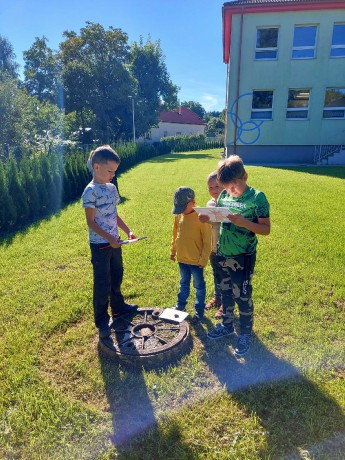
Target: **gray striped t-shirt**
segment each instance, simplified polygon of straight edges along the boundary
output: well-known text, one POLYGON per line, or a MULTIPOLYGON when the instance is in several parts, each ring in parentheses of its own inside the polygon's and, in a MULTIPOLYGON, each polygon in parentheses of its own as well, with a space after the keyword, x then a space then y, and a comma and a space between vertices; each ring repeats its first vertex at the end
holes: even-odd
MULTIPOLYGON (((116 205, 121 201, 115 185, 111 183, 102 184, 91 181, 86 187, 82 196, 82 202, 83 208, 95 208, 95 222, 105 231, 113 236, 119 236, 117 222, 117 214, 116 205)), ((105 243, 108 241, 89 228, 89 242, 97 244, 105 243)))

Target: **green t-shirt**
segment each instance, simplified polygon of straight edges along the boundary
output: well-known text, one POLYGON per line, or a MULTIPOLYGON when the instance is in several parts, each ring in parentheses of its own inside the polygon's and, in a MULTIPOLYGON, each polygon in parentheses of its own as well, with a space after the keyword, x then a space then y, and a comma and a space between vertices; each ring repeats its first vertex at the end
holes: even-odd
MULTIPOLYGON (((253 222, 257 222, 259 218, 269 218, 269 204, 264 193, 250 187, 239 197, 233 197, 224 190, 221 193, 217 202, 217 206, 228 208, 230 213, 243 215, 247 219, 253 222)), ((221 225, 217 249, 217 253, 225 257, 230 257, 242 254, 251 254, 255 252, 258 241, 256 234, 246 229, 224 221, 221 225)))

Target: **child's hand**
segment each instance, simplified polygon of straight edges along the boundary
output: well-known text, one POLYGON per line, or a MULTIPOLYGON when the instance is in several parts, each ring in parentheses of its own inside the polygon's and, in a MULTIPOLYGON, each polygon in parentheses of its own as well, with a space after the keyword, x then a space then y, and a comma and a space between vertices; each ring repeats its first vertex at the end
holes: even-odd
POLYGON ((239 214, 229 214, 227 217, 230 221, 231 222, 237 226, 245 228, 247 220, 243 215, 239 214))
POLYGON ((176 259, 175 255, 170 255, 170 260, 175 261, 176 259))
POLYGON ((136 239, 136 237, 133 233, 133 232, 130 231, 128 234, 128 239, 136 239))
POLYGON ((207 223, 210 219, 208 215, 205 215, 199 214, 198 219, 199 217, 199 221, 203 223, 207 223))
POLYGON ((111 247, 115 248, 119 248, 120 246, 118 242, 119 242, 119 237, 111 237, 113 238, 109 239, 109 243, 111 247))

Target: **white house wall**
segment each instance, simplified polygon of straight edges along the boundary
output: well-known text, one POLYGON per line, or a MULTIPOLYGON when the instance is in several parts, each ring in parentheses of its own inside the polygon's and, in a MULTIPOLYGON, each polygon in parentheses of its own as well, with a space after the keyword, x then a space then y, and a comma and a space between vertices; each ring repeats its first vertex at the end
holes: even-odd
POLYGON ((183 124, 177 123, 159 122, 158 127, 151 129, 151 140, 155 142, 159 142, 161 138, 169 136, 186 135, 193 135, 204 134, 205 126, 203 125, 183 124))

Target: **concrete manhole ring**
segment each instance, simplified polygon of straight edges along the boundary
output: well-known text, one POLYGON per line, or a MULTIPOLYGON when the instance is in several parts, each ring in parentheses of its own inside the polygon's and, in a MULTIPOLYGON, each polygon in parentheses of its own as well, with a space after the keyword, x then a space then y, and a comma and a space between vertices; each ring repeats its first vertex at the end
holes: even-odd
POLYGON ((112 328, 112 335, 114 346, 110 348, 104 342, 100 342, 101 347, 109 354, 117 358, 122 362, 129 365, 138 366, 159 366, 168 364, 179 358, 189 349, 190 341, 189 325, 185 320, 180 323, 166 320, 159 317, 163 310, 158 308, 140 308, 136 313, 122 316, 114 321, 112 328))

